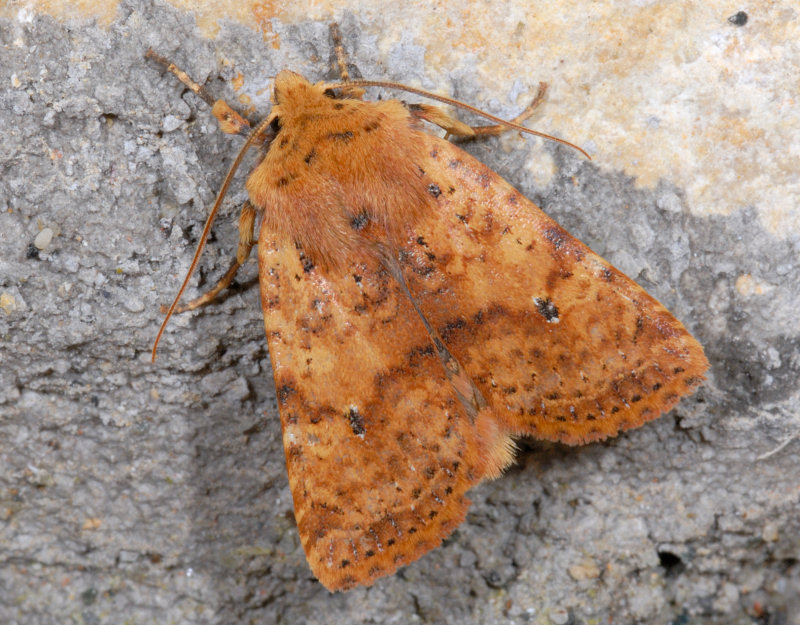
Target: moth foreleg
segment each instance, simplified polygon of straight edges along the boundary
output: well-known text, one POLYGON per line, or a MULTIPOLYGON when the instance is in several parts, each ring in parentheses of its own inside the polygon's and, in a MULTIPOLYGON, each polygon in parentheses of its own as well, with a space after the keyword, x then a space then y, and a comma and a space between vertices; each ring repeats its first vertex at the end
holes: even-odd
MULTIPOLYGON (((493 136, 509 130, 514 130, 512 126, 498 124, 487 126, 471 126, 451 116, 439 107, 423 104, 410 104, 409 109, 414 116, 439 126, 447 132, 447 139, 451 136, 469 138, 479 136, 493 136)), ((537 93, 533 100, 522 113, 514 118, 511 123, 519 125, 531 117, 538 106, 543 100, 547 89, 547 83, 540 82, 537 93)))
POLYGON ((225 133, 247 135, 250 130, 250 123, 223 100, 213 98, 204 87, 196 82, 186 73, 169 60, 149 48, 144 57, 154 60, 174 75, 187 87, 211 107, 212 113, 218 121, 221 130, 225 133))
POLYGON ((340 29, 337 23, 332 22, 329 27, 330 34, 333 44, 333 48, 336 60, 336 65, 334 69, 338 70, 339 77, 342 82, 346 82, 350 80, 347 55, 343 43, 340 29))
MULTIPOLYGON (((233 281, 238 270, 246 261, 253 247, 256 243, 255 234, 255 226, 256 210, 247 200, 242 207, 239 220, 239 240, 236 257, 228 270, 212 288, 198 297, 183 305, 176 308, 175 312, 184 312, 204 306, 214 300, 219 293, 228 287, 233 281)), ((161 311, 165 313, 169 307, 163 306, 161 311)))
MULTIPOLYGON (((511 120, 512 123, 520 125, 531 117, 544 98, 547 90, 547 83, 540 82, 538 86, 537 93, 532 101, 523 112, 511 120)), ((513 130, 513 128, 500 124, 495 125, 471 127, 475 136, 494 136, 506 131, 513 130)))

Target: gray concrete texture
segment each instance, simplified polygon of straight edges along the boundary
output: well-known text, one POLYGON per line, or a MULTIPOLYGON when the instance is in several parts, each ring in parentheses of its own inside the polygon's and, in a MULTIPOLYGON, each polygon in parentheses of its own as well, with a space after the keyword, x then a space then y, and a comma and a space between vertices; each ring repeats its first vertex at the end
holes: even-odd
MULTIPOLYGON (((309 573, 295 527, 253 261, 244 268, 235 288, 202 311, 173 317, 154 365, 149 351, 162 318, 159 307, 172 299, 191 258, 208 209, 241 140, 219 132, 207 106, 142 56, 149 46, 180 64, 215 94, 236 101, 230 82, 238 72, 264 84, 257 115, 267 112, 269 77, 288 66, 315 80, 325 78, 331 49, 326 22, 273 23, 281 48, 266 47, 258 32, 226 22, 214 40, 199 36, 192 16, 154 0, 129 0, 109 27, 37 16, 0 21, 0 480, 0 622, 9 624, 190 623, 560 623, 800 624, 800 474, 797 463, 800 350, 797 315, 800 304, 800 234, 768 234, 747 206, 715 216, 693 216, 680 189, 664 179, 652 190, 554 143, 542 148, 557 163, 554 177, 540 186, 523 165, 533 142, 518 141, 505 151, 496 138, 466 146, 583 241, 624 270, 675 313, 704 345, 712 365, 706 385, 663 418, 613 440, 577 449, 524 441, 517 464, 501 478, 474 488, 469 518, 442 547, 373 587, 331 596, 309 573), (742 273, 769 277, 768 297, 742 298, 735 282, 742 273)), ((425 76, 416 53, 401 46, 383 57, 357 12, 340 16, 346 43, 363 74, 376 77, 425 76)), ((230 193, 189 291, 196 295, 222 274, 234 251, 246 166, 230 193)), ((480 86, 464 71, 456 79, 472 103, 481 107, 480 86)))

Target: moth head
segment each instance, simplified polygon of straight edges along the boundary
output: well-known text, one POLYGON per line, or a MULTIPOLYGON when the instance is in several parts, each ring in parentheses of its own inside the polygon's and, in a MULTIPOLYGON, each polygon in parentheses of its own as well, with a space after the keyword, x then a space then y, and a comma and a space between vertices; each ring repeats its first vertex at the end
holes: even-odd
POLYGON ((290 70, 282 70, 276 75, 273 91, 273 100, 275 105, 287 108, 293 108, 308 102, 309 98, 320 97, 322 89, 318 86, 310 83, 301 75, 290 70))

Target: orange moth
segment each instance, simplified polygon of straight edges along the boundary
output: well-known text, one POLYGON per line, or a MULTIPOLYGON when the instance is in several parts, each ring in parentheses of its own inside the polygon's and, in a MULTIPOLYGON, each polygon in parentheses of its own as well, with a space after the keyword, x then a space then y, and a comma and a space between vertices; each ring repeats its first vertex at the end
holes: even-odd
MULTIPOLYGON (((575 445, 604 439, 660 416, 701 383, 708 365, 702 349, 679 321, 635 283, 580 243, 494 172, 450 142, 426 131, 421 122, 428 121, 455 135, 496 134, 510 127, 539 135, 512 122, 472 129, 435 107, 393 100, 365 101, 363 87, 378 83, 349 80, 336 25, 332 29, 343 82, 312 84, 296 73, 282 70, 275 79, 272 110, 255 128, 222 101, 215 101, 183 72, 151 51, 147 55, 160 62, 209 103, 223 130, 249 136, 220 191, 189 272, 195 267, 215 212, 246 149, 258 146, 261 158, 246 182, 249 199, 242 208, 238 257, 220 284, 185 309, 206 303, 228 284, 255 244, 255 224, 261 220, 257 243, 262 306, 279 405, 287 467, 300 538, 313 573, 330 591, 369 585, 436 547, 463 521, 469 505, 466 492, 484 479, 497 477, 514 459, 514 438, 525 436, 575 445)), ((173 312, 188 281, 188 275, 166 318, 173 312)))

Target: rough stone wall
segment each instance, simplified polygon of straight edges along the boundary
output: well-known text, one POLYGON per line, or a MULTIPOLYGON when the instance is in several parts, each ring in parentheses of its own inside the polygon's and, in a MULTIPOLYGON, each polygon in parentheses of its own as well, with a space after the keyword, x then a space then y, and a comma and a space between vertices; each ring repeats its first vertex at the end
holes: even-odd
MULTIPOLYGON (((0 545, 0 621, 7 623, 459 623, 800 623, 800 473, 797 462, 800 394, 800 255, 797 80, 799 14, 788 2, 771 4, 740 27, 726 20, 740 8, 729 3, 652 3, 628 11, 622 3, 577 1, 539 7, 515 0, 496 16, 480 3, 411 3, 395 9, 376 2, 320 3, 270 13, 264 3, 249 3, 251 20, 219 20, 202 3, 187 3, 195 14, 156 0, 128 0, 99 22, 90 3, 68 14, 46 15, 56 3, 0 7, 0 545), (509 135, 466 146, 571 231, 658 297, 703 342, 712 365, 707 384, 666 417, 617 439, 579 449, 525 442, 517 465, 502 478, 474 489, 469 517, 444 546, 374 587, 332 596, 309 575, 294 523, 253 262, 246 266, 236 289, 202 311, 172 318, 155 365, 148 362, 163 303, 170 302, 190 261, 206 213, 241 140, 219 133, 206 105, 142 57, 148 46, 173 59, 216 94, 265 114, 271 75, 288 66, 315 80, 325 77, 331 48, 326 27, 332 16, 341 22, 347 45, 364 76, 419 83, 511 118, 541 79, 552 87, 535 126, 575 141, 593 153, 592 163, 557 145, 509 135)), ((196 294, 220 275, 235 250, 238 207, 245 196, 239 175, 191 287, 196 294)))

